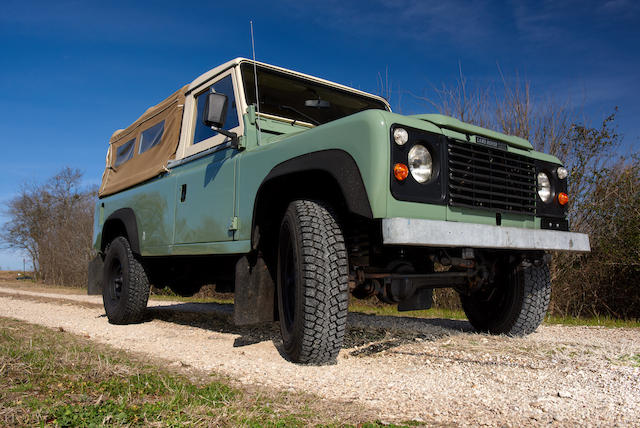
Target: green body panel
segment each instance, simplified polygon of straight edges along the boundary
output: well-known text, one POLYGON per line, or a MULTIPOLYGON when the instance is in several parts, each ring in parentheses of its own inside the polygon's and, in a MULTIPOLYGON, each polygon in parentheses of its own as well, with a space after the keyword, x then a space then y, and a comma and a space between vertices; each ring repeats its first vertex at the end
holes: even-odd
POLYGON ((466 123, 451 117, 438 114, 423 114, 412 116, 420 119, 433 123, 442 128, 472 135, 477 135, 505 142, 511 146, 531 150, 533 147, 527 140, 517 137, 504 134, 466 123))
MULTIPOLYGON (((496 216, 494 212, 485 210, 470 210, 465 208, 455 207, 447 207, 446 221, 450 221, 481 224, 496 225, 496 216)), ((502 213, 501 218, 501 225, 507 227, 531 228, 535 228, 535 216, 522 215, 507 213, 502 213)))
MULTIPOLYGON (((352 156, 360 170, 374 217, 385 217, 388 188, 388 175, 379 172, 388 170, 389 148, 389 129, 382 112, 375 110, 363 112, 302 132, 299 127, 288 125, 279 131, 287 130, 296 134, 285 137, 280 136, 273 138, 263 134, 260 146, 255 142, 247 143, 247 149, 238 156, 238 210, 236 214, 239 219, 238 239, 250 239, 254 205, 258 190, 264 179, 275 166, 287 160, 316 151, 335 149, 343 150, 352 156)), ((261 121, 265 126, 269 121, 261 121)))
POLYGON ((195 255, 218 254, 238 254, 249 253, 251 246, 250 240, 241 240, 239 241, 216 242, 206 243, 184 244, 172 246, 170 255, 195 255))
MULTIPOLYGON (((244 116, 244 135, 240 138, 241 151, 226 148, 177 167, 155 179, 98 201, 94 226, 94 246, 99 249, 103 222, 118 208, 131 207, 136 215, 141 253, 146 256, 244 253, 249 252, 255 200, 261 185, 271 170, 280 163, 312 152, 335 149, 345 151, 355 160, 363 181, 374 218, 403 217, 487 224, 495 224, 495 213, 481 210, 408 202, 396 200, 390 193, 390 127, 396 124, 445 135, 454 139, 466 141, 468 133, 507 142, 509 151, 536 159, 562 164, 556 157, 531 150, 530 144, 524 140, 480 128, 438 115, 404 116, 380 110, 368 110, 313 128, 262 117, 257 118, 252 105, 244 116), (186 201, 180 202, 181 184, 187 184, 186 201), (262 132, 259 139, 256 124, 262 132)), ((502 214, 502 225, 523 228, 540 228, 540 220, 528 215, 502 214)))
POLYGON ((235 177, 236 151, 229 149, 225 149, 185 164, 173 169, 171 174, 175 176, 176 190, 175 227, 173 244, 184 244, 229 241, 233 240, 233 231, 229 231, 229 225, 234 215, 235 177), (183 203, 180 199, 183 185, 186 185, 185 199, 183 203))
POLYGON ((166 253, 174 238, 174 224, 176 200, 176 179, 172 174, 164 174, 159 177, 143 184, 99 200, 96 209, 100 220, 94 223, 94 248, 99 249, 101 240, 102 226, 112 213, 122 208, 130 208, 134 211, 138 228, 138 238, 143 255, 166 253))

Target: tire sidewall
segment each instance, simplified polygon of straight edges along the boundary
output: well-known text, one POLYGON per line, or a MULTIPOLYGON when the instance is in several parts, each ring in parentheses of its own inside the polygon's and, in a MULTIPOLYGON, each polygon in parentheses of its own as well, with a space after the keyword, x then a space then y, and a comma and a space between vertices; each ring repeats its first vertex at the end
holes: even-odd
POLYGON ((300 346, 303 333, 304 299, 304 290, 301 258, 303 255, 301 250, 300 233, 296 215, 294 210, 288 209, 281 224, 279 235, 278 258, 277 281, 278 311, 284 350, 285 353, 296 360, 301 351, 300 346), (294 275, 294 282, 293 286, 296 297, 291 325, 287 325, 284 306, 284 293, 292 290, 285 290, 284 281, 284 267, 285 259, 289 250, 291 250, 293 258, 289 263, 293 263, 294 275))
POLYGON ((124 238, 120 237, 113 240, 107 248, 104 265, 103 302, 106 314, 110 321, 116 321, 124 317, 129 296, 130 282, 129 248, 124 238), (113 268, 119 261, 122 271, 122 290, 119 297, 115 297, 114 282, 115 273, 113 268))
POLYGON ((523 303, 525 285, 523 281, 523 277, 521 273, 522 268, 518 267, 509 273, 506 284, 500 284, 500 291, 502 300, 500 310, 496 317, 489 322, 488 331, 502 332, 507 333, 515 323, 522 309, 523 303))
POLYGON ((519 269, 514 269, 507 274, 496 284, 491 296, 487 301, 481 292, 468 296, 461 295, 461 300, 462 306, 470 322, 477 331, 488 333, 497 333, 506 332, 507 326, 513 324, 521 309, 522 305, 522 296, 524 292, 524 285, 522 281, 522 277, 519 273, 519 269))

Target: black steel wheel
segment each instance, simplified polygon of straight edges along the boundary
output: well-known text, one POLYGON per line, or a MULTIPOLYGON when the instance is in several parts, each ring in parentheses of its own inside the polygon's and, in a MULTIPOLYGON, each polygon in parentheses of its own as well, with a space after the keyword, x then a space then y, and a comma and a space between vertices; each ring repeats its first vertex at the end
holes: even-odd
POLYGON ((348 300, 348 265, 343 235, 335 216, 330 208, 322 202, 298 200, 290 204, 282 220, 279 237, 277 280, 278 309, 284 352, 294 362, 309 364, 325 364, 334 362, 341 348, 346 327, 348 300))
POLYGON ((503 334, 511 336, 523 336, 534 332, 544 319, 549 305, 551 293, 551 283, 548 265, 544 264, 540 266, 531 265, 526 267, 520 266, 498 278, 493 286, 478 291, 470 295, 461 294, 461 303, 469 321, 476 330, 493 334, 503 334))
POLYGON ((113 324, 128 324, 138 322, 142 320, 148 301, 150 289, 148 278, 142 265, 132 252, 129 243, 126 238, 118 236, 108 246, 105 252, 103 292, 103 303, 109 322, 113 324))

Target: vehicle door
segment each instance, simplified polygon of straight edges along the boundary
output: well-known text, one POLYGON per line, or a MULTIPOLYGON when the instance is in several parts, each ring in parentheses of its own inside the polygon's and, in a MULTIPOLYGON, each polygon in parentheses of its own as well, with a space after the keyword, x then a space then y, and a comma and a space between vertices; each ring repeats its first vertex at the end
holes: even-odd
POLYGON ((230 139, 204 125, 202 117, 207 94, 214 92, 227 94, 229 104, 223 129, 242 134, 242 122, 236 103, 237 86, 233 73, 229 70, 219 76, 210 84, 193 92, 193 113, 188 145, 184 151, 185 162, 174 170, 176 178, 176 206, 174 240, 174 245, 229 241, 235 239, 230 225, 234 217, 236 168, 236 156, 238 151, 230 147, 230 139))

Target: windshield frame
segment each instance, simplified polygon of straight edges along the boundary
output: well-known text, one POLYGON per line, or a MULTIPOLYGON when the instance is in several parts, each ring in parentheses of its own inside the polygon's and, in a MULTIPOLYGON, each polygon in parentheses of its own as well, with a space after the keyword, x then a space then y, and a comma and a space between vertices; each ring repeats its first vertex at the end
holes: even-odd
MULTIPOLYGON (((391 112, 391 108, 387 100, 380 96, 375 95, 333 82, 316 77, 275 66, 258 62, 255 62, 259 74, 261 69, 277 74, 281 74, 286 77, 290 77, 295 80, 307 81, 312 84, 324 87, 329 90, 358 98, 368 99, 372 102, 381 104, 385 111, 391 112)), ((254 62, 250 60, 244 60, 239 62, 236 68, 241 93, 243 103, 247 108, 250 104, 248 98, 248 94, 247 89, 253 88, 252 94, 255 91, 255 82, 252 77, 250 81, 245 81, 242 70, 243 67, 249 66, 253 67, 254 62)), ((291 117, 285 114, 277 114, 259 111, 259 116, 283 121, 306 127, 314 127, 318 125, 299 118, 291 117)), ((331 120, 323 123, 329 123, 331 120)), ((346 114, 344 117, 350 116, 346 114)))

